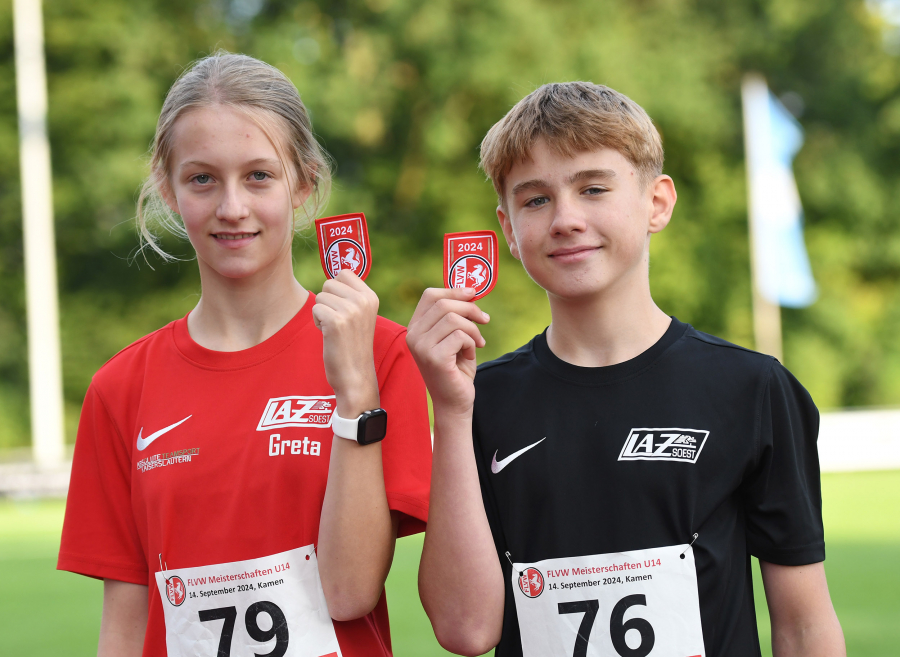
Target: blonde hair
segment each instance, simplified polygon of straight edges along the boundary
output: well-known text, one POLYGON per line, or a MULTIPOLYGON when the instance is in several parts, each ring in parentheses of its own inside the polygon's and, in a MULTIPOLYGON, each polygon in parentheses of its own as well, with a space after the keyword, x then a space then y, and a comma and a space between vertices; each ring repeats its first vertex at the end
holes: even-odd
POLYGON ((505 116, 490 129, 481 144, 479 165, 493 183, 501 205, 504 205, 504 180, 515 163, 525 160, 538 139, 544 139, 550 147, 560 154, 570 157, 585 151, 608 148, 618 151, 637 169, 641 186, 645 186, 662 173, 664 155, 660 136, 648 114, 636 103, 624 95, 608 87, 587 82, 576 82, 544 84, 518 102, 505 116))
POLYGON ((151 151, 150 172, 141 189, 137 204, 137 223, 141 251, 148 247, 167 260, 176 259, 161 248, 157 236, 150 227, 153 223, 178 236, 186 238, 187 234, 179 216, 167 206, 162 191, 168 186, 174 127, 179 117, 194 109, 219 105, 236 109, 249 117, 263 132, 275 147, 289 181, 295 177, 300 187, 311 191, 301 211, 295 212, 294 221, 296 231, 306 227, 323 208, 327 201, 331 180, 330 158, 314 137, 308 113, 295 86, 282 72, 266 63, 248 56, 219 51, 212 55, 198 60, 177 79, 168 92, 160 114, 151 151), (288 164, 292 165, 294 172, 288 171, 288 164))

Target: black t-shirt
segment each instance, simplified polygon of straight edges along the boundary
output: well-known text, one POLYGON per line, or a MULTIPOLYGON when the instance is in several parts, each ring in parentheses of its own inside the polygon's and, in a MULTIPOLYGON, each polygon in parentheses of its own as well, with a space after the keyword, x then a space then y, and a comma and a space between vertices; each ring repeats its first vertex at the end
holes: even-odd
POLYGON ((647 351, 626 362, 602 368, 578 367, 560 360, 548 348, 545 332, 518 350, 479 367, 475 380, 474 445, 485 506, 504 573, 506 591, 503 630, 496 657, 523 654, 506 552, 519 564, 547 559, 609 553, 690 543, 693 534, 703 638, 707 657, 756 657, 760 654, 753 600, 750 555, 775 564, 802 565, 825 560, 817 448, 819 414, 805 388, 776 360, 702 333, 674 318, 664 336, 647 351), (665 427, 680 429, 666 434, 676 443, 663 447, 665 427))

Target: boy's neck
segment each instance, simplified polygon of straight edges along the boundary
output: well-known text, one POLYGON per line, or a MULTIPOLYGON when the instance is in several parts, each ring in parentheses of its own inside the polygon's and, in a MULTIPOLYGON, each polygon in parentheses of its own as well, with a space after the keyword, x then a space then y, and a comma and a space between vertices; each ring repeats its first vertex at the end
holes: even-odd
POLYGON ((247 349, 261 343, 276 333, 287 324, 306 303, 309 293, 294 277, 290 259, 270 272, 259 272, 262 276, 255 276, 244 279, 227 279, 214 275, 203 276, 204 272, 201 266, 202 296, 197 305, 188 316, 188 331, 194 341, 206 348, 216 351, 232 352, 247 349))
POLYGON ((610 291, 591 299, 568 300, 550 296, 552 322, 547 333, 548 346, 555 356, 566 362, 580 367, 603 367, 617 364, 636 357, 651 347, 663 336, 672 321, 653 301, 648 286, 638 292, 618 293, 610 291))

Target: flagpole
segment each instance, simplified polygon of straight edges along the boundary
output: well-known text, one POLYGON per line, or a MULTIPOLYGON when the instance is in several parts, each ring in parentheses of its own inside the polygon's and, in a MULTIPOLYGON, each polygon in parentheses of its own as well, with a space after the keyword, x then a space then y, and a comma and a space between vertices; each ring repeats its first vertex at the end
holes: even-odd
POLYGON ((761 95, 767 98, 768 91, 764 78, 758 74, 749 73, 744 76, 742 83, 742 99, 748 196, 748 223, 749 235, 754 336, 756 351, 773 356, 783 363, 781 315, 780 307, 766 299, 762 294, 759 287, 760 259, 759 247, 754 236, 754 217, 757 213, 754 199, 752 174, 755 164, 755 149, 751 147, 751 131, 747 129, 750 104, 761 95))
POLYGON ((783 363, 781 316, 780 307, 766 300, 758 290, 758 286, 754 282, 753 287, 753 316, 755 347, 757 351, 774 357, 783 363))
POLYGON ((16 84, 20 142, 20 172, 22 199, 30 398, 33 459, 39 467, 51 467, 62 463, 64 447, 64 427, 56 263, 52 200, 50 151, 46 122, 48 104, 44 52, 41 0, 14 0, 14 29, 16 84))

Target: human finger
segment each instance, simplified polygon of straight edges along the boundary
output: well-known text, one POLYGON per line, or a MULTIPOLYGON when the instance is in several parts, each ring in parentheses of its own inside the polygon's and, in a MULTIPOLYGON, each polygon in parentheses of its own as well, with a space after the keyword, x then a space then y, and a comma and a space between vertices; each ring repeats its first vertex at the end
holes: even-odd
POLYGON ((442 317, 451 314, 456 314, 478 324, 487 324, 490 319, 489 315, 478 307, 474 302, 443 298, 436 301, 426 313, 421 317, 420 321, 423 327, 430 327, 437 323, 442 317))
POLYGON ((481 334, 478 326, 466 318, 454 313, 450 313, 442 317, 426 334, 426 341, 436 343, 442 340, 447 336, 456 331, 461 331, 470 337, 477 347, 482 347, 486 342, 481 334))
POLYGON ((442 299, 469 300, 476 294, 474 288, 456 288, 452 289, 442 288, 427 288, 422 295, 411 320, 411 324, 423 315, 438 301, 442 299))
POLYGON ((333 280, 337 281, 353 289, 359 290, 368 289, 368 285, 361 279, 350 269, 341 269, 333 280))
POLYGON ((342 270, 349 272, 346 276, 333 279, 326 280, 323 285, 322 292, 332 294, 339 297, 352 300, 356 304, 368 306, 376 311, 379 305, 379 299, 376 293, 367 285, 354 274, 348 270, 342 270))
POLYGON ((445 336, 440 342, 436 343, 432 349, 432 356, 437 363, 447 363, 451 360, 457 366, 460 358, 464 360, 474 361, 476 357, 476 351, 477 345, 472 336, 460 329, 458 329, 445 336))
POLYGON ((323 306, 339 312, 347 312, 353 309, 357 305, 352 296, 343 296, 330 292, 323 291, 316 296, 316 303, 314 307, 319 306, 323 306))
POLYGON ((447 298, 437 298, 425 311, 412 318, 408 329, 410 333, 427 332, 444 316, 453 313, 477 323, 484 324, 488 323, 490 319, 489 315, 472 302, 447 298))
POLYGON ((318 295, 317 298, 317 302, 312 309, 312 313, 314 325, 321 331, 324 323, 327 324, 333 318, 336 313, 334 309, 326 305, 318 303, 318 295))

